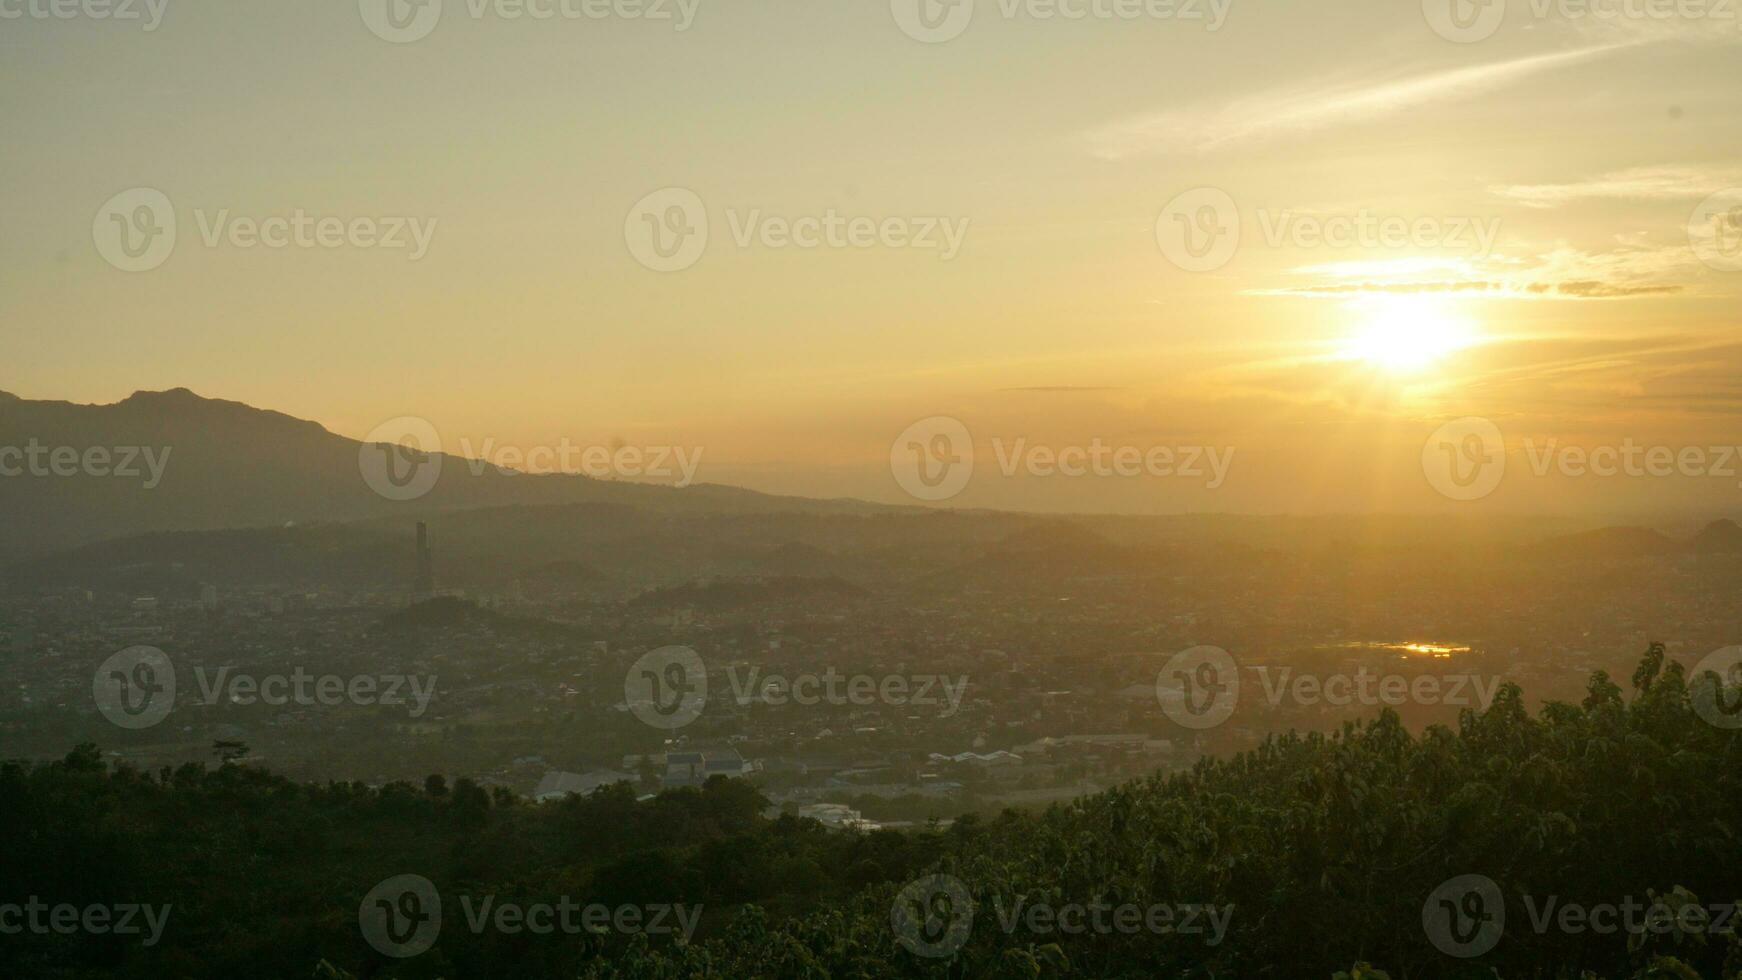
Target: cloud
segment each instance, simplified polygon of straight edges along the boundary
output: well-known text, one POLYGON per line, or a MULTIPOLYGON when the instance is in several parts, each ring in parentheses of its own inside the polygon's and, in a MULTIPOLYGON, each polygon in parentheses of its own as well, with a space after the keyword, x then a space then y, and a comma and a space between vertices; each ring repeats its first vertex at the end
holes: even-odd
MULTIPOLYGON (((1556 18, 1586 39, 1621 39, 1645 42, 1667 42, 1732 44, 1737 37, 1737 22, 1734 5, 1726 0, 1708 0, 1702 4, 1686 3, 1674 5, 1673 11, 1649 10, 1653 5, 1636 1, 1631 3, 1589 3, 1589 12, 1556 18)), ((1582 4, 1567 4, 1562 0, 1562 9, 1575 8, 1582 4)), ((1532 0, 1535 9, 1543 0, 1532 0)))
POLYGON ((1466 276, 1473 274, 1477 266, 1474 260, 1464 258, 1442 257, 1411 257, 1395 259, 1360 259, 1301 266, 1289 270, 1292 274, 1325 276, 1341 279, 1368 278, 1398 278, 1433 273, 1466 276))
POLYGON ((1033 386, 1011 387, 998 389, 1002 392, 1017 393, 1093 393, 1124 390, 1120 387, 1098 386, 1087 386, 1057 385, 1055 386, 1033 386))
POLYGON ((1610 292, 1617 293, 1644 287, 1665 286, 1687 282, 1698 277, 1702 270, 1695 255, 1684 241, 1666 245, 1624 245, 1604 252, 1592 252, 1562 245, 1535 257, 1535 265, 1517 279, 1578 285, 1574 293, 1594 294, 1602 291, 1586 283, 1606 284, 1610 292))
POLYGON ((1433 293, 1472 294, 1523 299, 1602 300, 1671 295, 1687 292, 1690 282, 1701 276, 1696 258, 1686 246, 1654 246, 1633 238, 1608 252, 1588 252, 1562 245, 1526 260, 1494 257, 1483 260, 1454 259, 1356 261, 1297 267, 1289 272, 1314 281, 1246 291, 1251 295, 1344 298, 1353 296, 1433 293))
POLYGON ((1446 280, 1434 281, 1410 280, 1393 282, 1363 281, 1307 284, 1248 291, 1250 295, 1323 297, 1327 296, 1344 297, 1356 295, 1389 294, 1496 292, 1507 291, 1506 283, 1485 280, 1446 280))
POLYGON ((1500 196, 1537 208, 1551 208, 1576 201, 1593 200, 1671 201, 1698 200, 1727 189, 1742 187, 1742 167, 1655 166, 1629 169, 1569 183, 1495 186, 1490 191, 1500 196))
POLYGON ((1687 288, 1680 284, 1623 285, 1590 280, 1513 283, 1491 281, 1420 281, 1389 283, 1370 282, 1322 284, 1254 291, 1255 294, 1318 297, 1342 297, 1379 294, 1478 293, 1522 297, 1573 299, 1612 299, 1679 294, 1687 288))
MULTIPOLYGON (((1221 392, 1238 392, 1254 404, 1290 405, 1285 417, 1296 421, 1369 415, 1386 419, 1439 405, 1463 415, 1470 404, 1486 405, 1483 415, 1511 417, 1519 428, 1567 435, 1585 431, 1641 432, 1713 425, 1734 427, 1727 419, 1742 412, 1742 345, 1695 334, 1620 335, 1600 337, 1567 335, 1499 336, 1445 356, 1430 374, 1409 381, 1410 399, 1399 401, 1399 385, 1361 360, 1335 355, 1251 362, 1223 372, 1218 378, 1221 392)), ((1276 418, 1285 413, 1254 408, 1249 415, 1276 418)))
POLYGON ((1169 110, 1115 122, 1089 131, 1084 137, 1094 155, 1109 161, 1153 153, 1206 152, 1234 144, 1358 123, 1431 104, 1470 98, 1547 72, 1595 60, 1646 41, 1629 40, 1424 74, 1405 78, 1316 87, 1289 86, 1217 107, 1169 110))
POLYGON ((1563 297, 1591 299, 1624 298, 1641 296, 1673 294, 1683 291, 1683 286, 1671 284, 1653 285, 1626 285, 1607 283, 1594 280, 1580 280, 1560 283, 1532 283, 1527 289, 1532 292, 1542 294, 1552 293, 1563 297))
POLYGON ((1464 381, 1464 390, 1473 397, 1504 401, 1516 411, 1553 421, 1554 427, 1621 421, 1638 428, 1652 420, 1709 418, 1742 413, 1742 345, 1687 336, 1639 336, 1610 338, 1551 337, 1514 339, 1483 347, 1479 371, 1464 381))

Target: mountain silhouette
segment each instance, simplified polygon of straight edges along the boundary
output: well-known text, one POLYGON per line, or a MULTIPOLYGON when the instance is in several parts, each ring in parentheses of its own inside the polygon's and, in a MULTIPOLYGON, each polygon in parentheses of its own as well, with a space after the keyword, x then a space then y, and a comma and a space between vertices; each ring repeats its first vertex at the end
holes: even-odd
POLYGON ((1707 554, 1725 554, 1742 553, 1742 527, 1732 520, 1724 519, 1709 524, 1692 539, 1692 547, 1697 552, 1707 554))
MULTIPOLYGON (((416 499, 396 501, 375 492, 364 479, 360 461, 364 443, 330 432, 317 423, 231 401, 210 399, 181 388, 158 392, 140 392, 108 406, 27 400, 0 391, 0 447, 41 447, 39 473, 0 477, 0 563, 110 539, 152 532, 212 530, 360 520, 487 507, 621 502, 641 509, 717 512, 869 512, 897 510, 855 501, 823 501, 772 496, 725 486, 698 484, 683 488, 564 475, 522 475, 440 452, 424 458, 441 466, 433 487, 416 499), (131 458, 135 476, 53 475, 47 453, 66 446, 81 456, 95 447, 109 454, 108 468, 120 469, 127 446, 145 449, 131 458)), ((0 459, 16 468, 16 458, 0 459)))
POLYGON ((1548 539, 1526 550, 1538 557, 1560 560, 1595 560, 1669 554, 1685 549, 1686 545, 1654 529, 1639 527, 1607 527, 1548 539))
POLYGON ((1742 553, 1742 529, 1732 519, 1714 521, 1690 539, 1677 539, 1654 529, 1639 527, 1609 527, 1549 538, 1528 547, 1526 553, 1538 558, 1557 560, 1599 561, 1604 560, 1692 554, 1727 554, 1742 553))

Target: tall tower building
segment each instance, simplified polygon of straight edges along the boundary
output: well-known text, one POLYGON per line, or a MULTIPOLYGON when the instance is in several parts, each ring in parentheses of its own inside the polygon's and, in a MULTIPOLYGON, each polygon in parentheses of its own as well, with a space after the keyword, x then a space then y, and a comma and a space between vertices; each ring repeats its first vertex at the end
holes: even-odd
POLYGON ((435 589, 433 577, 433 560, 429 542, 428 528, 425 522, 418 522, 416 526, 417 558, 417 572, 414 590, 415 598, 426 599, 433 596, 435 589))

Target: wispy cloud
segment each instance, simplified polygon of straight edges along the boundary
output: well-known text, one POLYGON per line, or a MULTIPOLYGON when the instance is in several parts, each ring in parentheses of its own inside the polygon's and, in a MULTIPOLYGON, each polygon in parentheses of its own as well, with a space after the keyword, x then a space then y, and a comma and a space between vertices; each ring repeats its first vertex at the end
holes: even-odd
POLYGON ((1688 291, 1690 283, 1701 278, 1698 262, 1686 246, 1656 246, 1640 242, 1621 242, 1617 248, 1603 252, 1589 252, 1562 245, 1524 260, 1502 257, 1482 259, 1425 259, 1354 261, 1296 267, 1289 272, 1303 280, 1278 287, 1248 290, 1253 295, 1341 298, 1363 295, 1435 293, 1486 295, 1524 299, 1593 300, 1673 295, 1688 291))
POLYGON ((1054 385, 1050 386, 1027 386, 1002 388, 998 391, 1009 393, 1041 393, 1050 394, 1073 393, 1095 393, 1124 390, 1120 387, 1100 386, 1054 385))
POLYGON ((1639 426, 1652 417, 1722 417, 1742 413, 1742 345, 1698 337, 1642 336, 1610 338, 1566 337, 1517 338, 1490 346, 1482 352, 1488 369, 1466 380, 1468 392, 1513 405, 1518 411, 1555 422, 1557 429, 1579 420, 1625 419, 1629 425, 1639 426))
POLYGON ((1620 200, 1653 201, 1698 200, 1723 190, 1742 186, 1742 167, 1655 166, 1628 169, 1569 183, 1497 186, 1491 189, 1493 193, 1531 207, 1550 208, 1581 200, 1620 200))
POLYGON ((1314 87, 1290 86, 1218 106, 1161 111, 1104 125, 1084 134, 1092 154, 1111 160, 1156 153, 1204 152, 1240 143, 1367 121, 1431 104, 1470 98, 1547 72, 1588 62, 1648 41, 1635 39, 1406 77, 1314 87))
POLYGON ((1319 284, 1255 291, 1260 294, 1320 297, 1341 297, 1384 294, 1397 295, 1436 293, 1483 294, 1554 299, 1618 299, 1679 294, 1687 288, 1679 284, 1650 284, 1630 285, 1591 280, 1513 283, 1500 281, 1460 281, 1367 282, 1319 284))
POLYGON ((1734 5, 1720 0, 1699 4, 1690 3, 1677 5, 1673 16, 1665 16, 1662 11, 1650 11, 1647 4, 1629 4, 1621 17, 1599 12, 1603 4, 1591 3, 1589 11, 1581 15, 1565 16, 1549 13, 1546 18, 1541 11, 1554 11, 1554 6, 1542 4, 1542 0, 1532 0, 1531 7, 1539 19, 1549 19, 1569 27, 1580 36, 1593 40, 1611 40, 1620 39, 1646 42, 1663 41, 1699 44, 1706 43, 1733 44, 1737 37, 1737 22, 1734 5))

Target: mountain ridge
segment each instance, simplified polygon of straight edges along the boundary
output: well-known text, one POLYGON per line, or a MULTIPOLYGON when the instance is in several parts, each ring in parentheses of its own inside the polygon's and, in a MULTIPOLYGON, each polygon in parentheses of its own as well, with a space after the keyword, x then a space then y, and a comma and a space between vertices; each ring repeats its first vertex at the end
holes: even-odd
POLYGON ((622 501, 662 510, 894 512, 897 508, 850 499, 820 500, 763 494, 753 490, 703 482, 682 488, 573 474, 521 474, 445 452, 429 454, 441 463, 440 475, 426 494, 407 501, 390 500, 369 489, 359 463, 365 443, 333 432, 318 423, 236 401, 209 398, 179 386, 161 391, 140 390, 110 405, 23 399, 9 393, 0 400, 0 447, 70 447, 78 451, 131 449, 161 461, 161 483, 121 476, 120 451, 109 467, 118 471, 95 478, 56 477, 44 465, 0 482, 0 512, 10 517, 0 529, 0 562, 12 562, 103 541, 156 532, 215 530, 363 520, 396 515, 406 517, 473 508, 622 501))
MULTIPOLYGON (((317 422, 179 388, 139 391, 109 405, 26 399, 0 391, 0 447, 24 446, 32 439, 44 444, 81 447, 158 446, 165 452, 162 486, 147 490, 137 480, 0 478, 0 566, 108 542, 124 542, 140 535, 394 521, 400 534, 415 520, 458 511, 499 510, 505 513, 485 524, 514 539, 513 509, 620 506, 649 514, 682 515, 799 515, 922 516, 960 544, 987 539, 986 517, 1007 531, 1021 531, 985 556, 972 548, 958 557, 1053 568, 1062 551, 1076 570, 1127 561, 1135 543, 1180 545, 1279 542, 1303 530, 1341 549, 1365 540, 1368 547, 1395 548, 1408 527, 1395 521, 1349 518, 1356 525, 1389 528, 1383 535, 1343 532, 1336 516, 1203 515, 1187 526, 1176 516, 1050 515, 882 504, 844 497, 823 499, 773 494, 703 480, 683 488, 565 474, 514 473, 443 452, 441 476, 429 494, 409 502, 391 501, 370 491, 359 468, 363 442, 332 432, 317 422)), ((1525 555, 1550 560, 1742 553, 1742 525, 1720 518, 1689 538, 1671 537, 1649 527, 1601 527, 1520 537, 1525 555)), ((851 568, 836 551, 792 552, 794 541, 778 534, 741 542, 732 559, 751 573, 841 574, 851 568)), ((532 522, 548 530, 554 525, 548 513, 532 522)), ((885 533, 864 528, 855 537, 885 533)), ((659 537, 662 546, 684 545, 659 537)))

